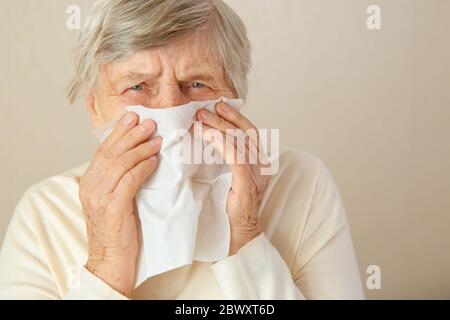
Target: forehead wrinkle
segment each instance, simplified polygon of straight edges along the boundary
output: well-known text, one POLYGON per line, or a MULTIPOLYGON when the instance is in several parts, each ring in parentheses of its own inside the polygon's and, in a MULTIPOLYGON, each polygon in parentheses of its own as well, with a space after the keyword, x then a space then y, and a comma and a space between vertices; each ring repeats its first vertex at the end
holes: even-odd
POLYGON ((219 59, 217 53, 217 51, 212 43, 212 39, 208 31, 195 31, 185 37, 186 38, 179 39, 170 44, 171 50, 175 50, 176 54, 181 51, 188 52, 189 56, 193 58, 190 62, 192 64, 204 63, 219 64, 219 59))
POLYGON ((182 79, 196 75, 202 75, 205 77, 209 77, 213 78, 217 81, 220 81, 223 76, 223 70, 222 66, 215 57, 207 52, 202 50, 204 52, 197 51, 193 48, 189 46, 189 50, 184 51, 187 53, 178 58, 177 64, 175 69, 176 73, 176 77, 182 79))
POLYGON ((194 79, 203 80, 207 80, 211 81, 220 82, 222 78, 222 76, 219 69, 209 64, 200 63, 192 66, 186 65, 182 68, 178 69, 176 77, 181 80, 196 80, 194 79))
POLYGON ((159 76, 162 71, 161 68, 160 58, 158 54, 151 53, 147 51, 142 51, 137 53, 131 58, 125 61, 117 62, 115 66, 118 71, 119 76, 126 75, 130 75, 137 74, 135 75, 144 74, 152 75, 156 77, 159 76))
POLYGON ((120 85, 131 82, 142 82, 149 79, 156 78, 161 74, 162 70, 160 64, 158 63, 160 59, 158 55, 151 55, 146 52, 137 52, 134 56, 127 60, 123 61, 117 61, 109 65, 107 65, 105 69, 106 73, 105 75, 108 83, 111 88, 116 91, 122 89, 120 85))

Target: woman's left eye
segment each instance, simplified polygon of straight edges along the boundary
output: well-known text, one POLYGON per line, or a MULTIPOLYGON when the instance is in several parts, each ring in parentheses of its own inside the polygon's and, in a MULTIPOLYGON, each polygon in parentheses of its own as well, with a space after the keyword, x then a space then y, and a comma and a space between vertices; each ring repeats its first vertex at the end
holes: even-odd
POLYGON ((194 82, 191 84, 192 88, 199 89, 197 88, 202 88, 206 87, 206 85, 200 82, 194 82))
POLYGON ((137 85, 136 85, 130 88, 131 90, 136 91, 142 91, 144 88, 145 87, 141 84, 137 85))

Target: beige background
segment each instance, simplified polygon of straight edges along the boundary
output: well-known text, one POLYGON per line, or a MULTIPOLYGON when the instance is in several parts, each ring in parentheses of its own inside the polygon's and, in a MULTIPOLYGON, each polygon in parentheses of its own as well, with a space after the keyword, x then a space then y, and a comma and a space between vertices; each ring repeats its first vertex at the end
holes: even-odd
MULTIPOLYGON (((378 264, 382 271, 382 290, 366 291, 367 298, 450 298, 450 62, 450 1, 446 0, 338 0, 235 0, 230 2, 247 23, 254 46, 254 71, 251 78, 251 95, 246 112, 261 128, 281 128, 282 146, 307 150, 323 159, 333 174, 346 204, 362 276, 365 282, 367 265, 378 264), (382 10, 382 31, 369 31, 366 27, 366 8, 371 4, 379 4, 382 10)), ((0 235, 2 239, 16 203, 27 188, 40 180, 86 162, 95 148, 96 142, 90 133, 88 121, 82 104, 70 108, 63 95, 72 71, 71 49, 78 34, 66 28, 66 9, 69 4, 80 4, 85 15, 91 0, 24 0, 19 1, 3 1, 0 11, 0 37, 2 44, 0 54, 0 103, 2 110, 0 120, 0 179, 0 235)))

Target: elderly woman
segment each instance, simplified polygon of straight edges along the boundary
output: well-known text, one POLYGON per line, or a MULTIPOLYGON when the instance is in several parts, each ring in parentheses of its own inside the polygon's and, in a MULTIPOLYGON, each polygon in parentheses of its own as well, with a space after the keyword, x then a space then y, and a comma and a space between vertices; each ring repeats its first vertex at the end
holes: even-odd
MULTIPOLYGON (((188 104, 193 101, 246 98, 248 73, 250 68, 250 46, 242 20, 221 0, 100 0, 95 5, 82 31, 77 53, 76 73, 69 94, 71 102, 83 96, 94 128, 101 128, 118 117, 111 134, 106 137, 89 163, 38 184, 27 191, 18 205, 2 248, 0 263, 0 296, 9 299, 300 299, 358 299, 363 297, 360 279, 344 209, 332 177, 321 161, 305 153, 286 151, 279 156, 279 171, 269 178, 257 170, 262 164, 230 163, 231 187, 224 192, 229 235, 226 255, 216 261, 197 261, 148 276, 136 287, 143 233, 135 200, 143 184, 158 172, 162 139, 156 132, 164 123, 148 119, 142 122, 135 112, 124 112, 126 106, 141 106, 156 111, 188 104)), ((218 103, 215 110, 199 109, 196 120, 225 134, 230 127, 244 131, 256 127, 238 111, 226 103, 218 103)), ((170 253, 153 248, 157 253, 150 263, 157 263, 170 253)))

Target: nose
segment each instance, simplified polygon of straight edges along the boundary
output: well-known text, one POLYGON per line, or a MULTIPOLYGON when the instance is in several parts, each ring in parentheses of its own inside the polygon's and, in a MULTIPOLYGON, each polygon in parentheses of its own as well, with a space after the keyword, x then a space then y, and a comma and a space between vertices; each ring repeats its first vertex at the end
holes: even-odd
POLYGON ((186 104, 190 102, 188 98, 184 95, 181 89, 179 84, 175 82, 169 83, 160 84, 155 96, 153 97, 152 106, 154 108, 168 108, 186 104))

